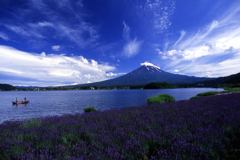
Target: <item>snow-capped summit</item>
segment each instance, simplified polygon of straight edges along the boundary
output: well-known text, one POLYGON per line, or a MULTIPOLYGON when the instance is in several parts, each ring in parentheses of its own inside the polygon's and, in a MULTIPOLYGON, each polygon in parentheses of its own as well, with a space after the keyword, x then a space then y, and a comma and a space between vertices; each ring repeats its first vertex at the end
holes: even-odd
POLYGON ((160 69, 160 67, 156 66, 151 63, 147 62, 141 63, 142 66, 149 66, 154 67, 160 69))

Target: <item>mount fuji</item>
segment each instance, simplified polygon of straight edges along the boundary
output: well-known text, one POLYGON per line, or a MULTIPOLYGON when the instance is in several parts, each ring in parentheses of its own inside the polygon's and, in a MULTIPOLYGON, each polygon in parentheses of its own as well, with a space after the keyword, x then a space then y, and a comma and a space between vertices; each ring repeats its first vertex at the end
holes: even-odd
POLYGON ((191 76, 182 75, 169 73, 162 70, 158 67, 150 63, 146 62, 145 63, 141 63, 142 66, 131 72, 122 76, 112 79, 104 81, 92 83, 76 85, 74 85, 75 87, 88 86, 138 86, 142 85, 142 86, 152 82, 166 82, 174 84, 189 84, 197 83, 203 81, 216 79, 214 78, 203 78, 191 76))

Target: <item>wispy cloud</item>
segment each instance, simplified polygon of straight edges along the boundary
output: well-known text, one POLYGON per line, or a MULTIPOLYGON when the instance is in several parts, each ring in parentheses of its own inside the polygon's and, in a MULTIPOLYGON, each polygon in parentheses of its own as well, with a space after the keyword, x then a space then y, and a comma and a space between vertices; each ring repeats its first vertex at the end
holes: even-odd
MULTIPOLYGON (((171 19, 172 16, 174 12, 175 8, 175 0, 160 1, 158 0, 148 0, 146 3, 146 10, 151 13, 151 17, 153 17, 153 25, 155 30, 156 28, 157 33, 162 33, 166 31, 171 25, 172 24, 171 19)), ((148 18, 150 18, 149 16, 148 18)))
POLYGON ((240 23, 237 19, 240 15, 240 9, 239 5, 234 5, 236 6, 231 9, 234 14, 231 13, 231 16, 224 14, 222 14, 226 16, 219 16, 218 20, 214 20, 209 24, 203 27, 199 28, 193 33, 181 32, 181 36, 176 42, 172 41, 167 42, 175 45, 173 45, 168 47, 162 51, 158 48, 157 49, 162 59, 170 61, 169 66, 177 68, 182 71, 188 74, 193 74, 197 76, 210 76, 214 77, 221 76, 225 76, 239 72, 240 64, 240 27, 239 29, 240 23), (220 58, 224 56, 224 59, 220 58))
POLYGON ((124 40, 127 41, 131 41, 130 36, 130 29, 128 25, 127 26, 125 22, 123 22, 124 27, 122 37, 123 35, 124 40))
MULTIPOLYGON (((41 27, 54 27, 54 25, 52 23, 48 22, 38 22, 37 25, 41 27)), ((34 23, 33 25, 35 25, 34 23)))
POLYGON ((45 37, 39 33, 39 32, 35 30, 31 30, 28 26, 22 26, 10 25, 6 24, 5 27, 10 30, 22 36, 30 37, 43 38, 45 37))
POLYGON ((1 24, 6 28, 11 31, 17 34, 31 42, 29 39, 30 37, 35 38, 34 41, 46 41, 50 39, 55 39, 57 38, 61 40, 65 39, 78 45, 83 48, 87 46, 92 46, 99 38, 97 31, 97 26, 94 26, 86 21, 83 17, 83 13, 81 10, 82 6, 82 1, 58 0, 49 1, 35 0, 30 0, 30 3, 28 3, 27 8, 23 8, 19 7, 14 13, 17 14, 21 14, 21 16, 15 18, 14 21, 7 21, 1 24), (32 20, 32 15, 36 16, 41 17, 41 21, 36 21, 36 19, 32 20), (71 17, 70 19, 67 17, 71 17))
POLYGON ((185 35, 187 33, 185 31, 181 31, 181 35, 179 39, 177 40, 173 46, 174 49, 176 46, 182 39, 185 35))
POLYGON ((123 32, 123 37, 126 42, 126 43, 123 49, 123 54, 129 58, 135 56, 137 54, 138 54, 139 51, 142 43, 142 41, 137 41, 137 38, 136 38, 132 40, 130 37, 130 29, 128 25, 127 26, 125 22, 123 22, 124 27, 123 32))
POLYGON ((9 37, 5 34, 1 32, 0 33, 0 38, 5 39, 3 40, 8 41, 9 39, 9 37))
MULTIPOLYGON (((0 77, 14 76, 14 79, 8 79, 9 83, 16 85, 22 84, 29 85, 29 84, 36 85, 53 85, 66 84, 79 83, 77 84, 86 83, 89 81, 94 82, 98 81, 107 80, 110 75, 115 76, 116 73, 109 72, 115 70, 115 66, 108 65, 108 63, 103 63, 99 64, 96 60, 89 60, 81 56, 73 56, 71 57, 62 55, 46 54, 44 51, 40 54, 34 54, 17 50, 13 48, 5 46, 0 46, 0 63, 2 67, 0 67, 0 77), (22 77, 26 80, 21 81, 22 77)), ((2 81, 1 77, 0 81, 2 81)))
POLYGON ((60 47, 60 45, 54 45, 56 46, 52 46, 52 49, 55 51, 59 51, 60 47))
POLYGON ((137 41, 137 38, 135 38, 135 39, 127 43, 124 47, 123 53, 128 57, 130 57, 128 58, 132 57, 138 53, 141 45, 143 43, 139 41, 137 41))

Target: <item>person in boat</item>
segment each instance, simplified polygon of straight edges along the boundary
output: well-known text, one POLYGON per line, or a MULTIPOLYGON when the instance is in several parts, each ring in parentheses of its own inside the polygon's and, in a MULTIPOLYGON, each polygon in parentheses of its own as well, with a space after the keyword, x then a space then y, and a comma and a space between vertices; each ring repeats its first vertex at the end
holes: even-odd
POLYGON ((18 98, 16 96, 16 103, 18 103, 18 98))
POLYGON ((25 103, 26 101, 26 96, 24 99, 25 103))

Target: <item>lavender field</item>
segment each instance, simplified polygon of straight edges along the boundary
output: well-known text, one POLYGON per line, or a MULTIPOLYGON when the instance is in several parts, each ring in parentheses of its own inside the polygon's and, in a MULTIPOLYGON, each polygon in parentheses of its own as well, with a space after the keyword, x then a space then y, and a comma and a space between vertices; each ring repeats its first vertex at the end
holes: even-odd
POLYGON ((7 121, 0 125, 0 159, 68 159, 72 160, 77 159, 118 159, 127 160, 140 159, 144 160, 149 159, 229 159, 240 159, 240 93, 212 96, 189 100, 184 100, 160 104, 146 105, 139 107, 129 107, 104 111, 98 111, 80 114, 48 117, 22 121, 7 121))

